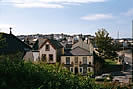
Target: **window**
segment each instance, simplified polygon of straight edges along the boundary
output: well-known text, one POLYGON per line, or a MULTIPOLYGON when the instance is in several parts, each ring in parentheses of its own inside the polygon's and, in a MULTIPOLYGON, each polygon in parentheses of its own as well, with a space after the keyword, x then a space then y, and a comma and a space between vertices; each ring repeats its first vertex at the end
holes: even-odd
POLYGON ((82 73, 83 72, 83 68, 81 67, 79 67, 79 72, 82 73))
POLYGON ((49 54, 49 60, 52 61, 53 61, 53 54, 49 54))
POLYGON ((70 67, 70 71, 73 72, 73 67, 70 67))
POLYGON ((46 54, 42 54, 42 61, 45 61, 46 59, 46 54))
POLYGON ((50 51, 50 46, 47 44, 45 48, 46 51, 50 51))
POLYGON ((88 69, 87 67, 89 73, 91 70, 88 66, 88 69))
POLYGON ((75 64, 78 64, 78 57, 75 57, 75 64))
POLYGON ((87 64, 87 57, 83 57, 83 64, 87 64))
POLYGON ((91 65, 91 62, 89 62, 89 65, 91 65))
POLYGON ((66 57, 66 64, 70 64, 70 57, 66 57))

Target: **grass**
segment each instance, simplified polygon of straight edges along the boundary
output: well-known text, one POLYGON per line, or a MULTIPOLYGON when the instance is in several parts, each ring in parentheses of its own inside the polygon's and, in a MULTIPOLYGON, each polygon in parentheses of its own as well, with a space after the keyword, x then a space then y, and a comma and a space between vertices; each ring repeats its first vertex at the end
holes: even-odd
POLYGON ((112 65, 116 65, 118 64, 114 61, 110 59, 105 59, 105 64, 112 65))

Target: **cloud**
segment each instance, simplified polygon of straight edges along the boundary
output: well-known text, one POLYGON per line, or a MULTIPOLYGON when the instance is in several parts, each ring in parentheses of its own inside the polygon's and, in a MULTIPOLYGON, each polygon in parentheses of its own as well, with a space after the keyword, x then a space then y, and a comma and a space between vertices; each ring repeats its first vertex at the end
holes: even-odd
POLYGON ((126 13, 122 13, 127 16, 132 16, 133 14, 133 8, 131 9, 129 9, 126 13))
POLYGON ((15 28, 16 28, 16 26, 12 24, 0 24, 0 32, 9 33, 10 30, 9 29, 10 27, 15 28))
POLYGON ((80 18, 83 20, 87 20, 88 21, 92 20, 96 20, 109 19, 113 18, 114 17, 110 14, 92 14, 94 15, 90 15, 86 16, 80 18))
POLYGON ((105 2, 107 0, 39 0, 45 2, 49 2, 62 3, 88 3, 101 2, 105 2))
POLYGON ((64 6, 69 5, 77 5, 85 3, 91 3, 104 2, 108 0, 1 0, 2 3, 9 3, 16 7, 23 8, 34 8, 32 7, 37 8, 64 8, 64 6))
POLYGON ((21 8, 64 8, 64 6, 57 4, 52 4, 38 3, 25 3, 23 4, 14 4, 14 6, 21 8))
POLYGON ((12 24, 0 24, 0 29, 11 28, 9 27, 15 28, 16 26, 12 24))

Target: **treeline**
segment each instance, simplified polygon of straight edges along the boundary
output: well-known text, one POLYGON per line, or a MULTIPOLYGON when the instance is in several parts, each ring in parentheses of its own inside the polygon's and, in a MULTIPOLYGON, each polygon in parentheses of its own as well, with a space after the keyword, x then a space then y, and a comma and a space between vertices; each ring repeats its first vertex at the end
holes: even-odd
POLYGON ((83 76, 85 77, 78 75, 74 75, 70 72, 68 70, 64 69, 58 64, 52 65, 54 64, 45 64, 40 62, 38 63, 26 62, 22 60, 2 59, 0 59, 0 89, 128 89, 128 87, 120 86, 116 84, 111 83, 99 84, 95 84, 95 81, 90 78, 88 77, 90 76, 83 76))

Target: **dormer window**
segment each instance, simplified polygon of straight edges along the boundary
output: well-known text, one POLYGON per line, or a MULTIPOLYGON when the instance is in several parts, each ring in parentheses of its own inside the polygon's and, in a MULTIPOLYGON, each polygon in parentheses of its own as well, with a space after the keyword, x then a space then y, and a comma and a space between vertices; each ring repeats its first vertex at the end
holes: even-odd
POLYGON ((50 46, 47 44, 45 48, 46 51, 50 51, 50 46))

